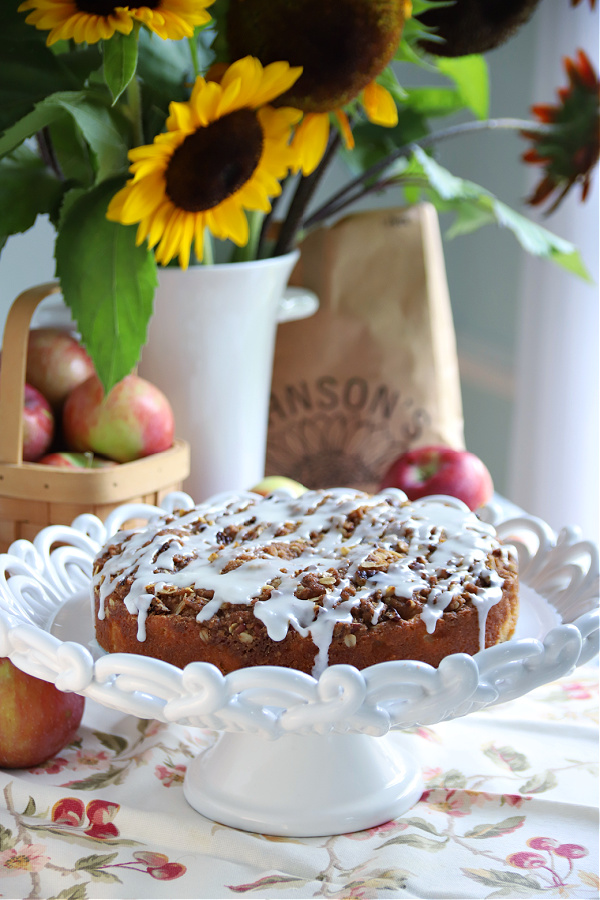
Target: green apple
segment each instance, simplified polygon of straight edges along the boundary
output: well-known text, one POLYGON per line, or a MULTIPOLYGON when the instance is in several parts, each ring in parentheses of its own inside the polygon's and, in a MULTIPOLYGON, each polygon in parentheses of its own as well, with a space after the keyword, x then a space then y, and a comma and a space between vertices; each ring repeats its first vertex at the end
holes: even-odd
POLYGON ((156 386, 134 374, 130 374, 116 384, 106 396, 99 378, 95 375, 83 382, 69 394, 63 409, 63 430, 68 449, 78 452, 92 452, 119 462, 127 462, 169 449, 173 445, 174 431, 174 421, 172 408, 166 397, 156 386))
POLYGON ((52 683, 39 679, 20 670, 7 658, 0 658, 0 768, 29 768, 40 764, 53 756, 74 739, 84 712, 85 698, 75 693, 61 691, 52 683))
POLYGON ((309 489, 298 482, 283 476, 267 476, 251 489, 252 492, 266 496, 274 491, 279 490, 285 491, 293 497, 299 497, 309 489))

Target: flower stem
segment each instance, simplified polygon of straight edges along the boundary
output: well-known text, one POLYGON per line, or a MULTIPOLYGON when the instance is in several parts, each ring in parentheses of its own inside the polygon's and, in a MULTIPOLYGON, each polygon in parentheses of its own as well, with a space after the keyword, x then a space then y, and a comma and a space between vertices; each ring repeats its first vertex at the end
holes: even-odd
POLYGON ((54 151, 50 134, 48 127, 45 127, 35 134, 36 141, 40 155, 43 161, 55 174, 59 180, 64 181, 65 179, 54 151))
MULTIPOLYGON (((133 136, 134 146, 140 146, 144 144, 141 95, 141 90, 139 81, 136 75, 127 84, 126 92, 128 107, 133 130, 133 136)), ((136 39, 138 39, 140 23, 134 22, 134 28, 136 31, 136 39)))
POLYGON ((310 175, 302 177, 299 182, 282 226, 274 251, 274 256, 284 255, 292 249, 298 234, 303 226, 303 221, 306 209, 337 150, 341 139, 340 132, 336 132, 334 136, 330 141, 324 155, 316 169, 310 175))
POLYGON ((247 212, 247 217, 249 233, 248 240, 244 246, 235 248, 232 261, 240 262, 253 260, 258 258, 257 253, 261 235, 261 232, 264 215, 260 210, 252 210, 247 212))
POLYGON ((190 55, 194 72, 195 79, 199 74, 199 65, 198 50, 195 36, 187 39, 190 51, 190 55))
POLYGON ((410 142, 396 149, 345 185, 303 222, 305 228, 312 227, 327 218, 337 213, 350 204, 365 195, 380 188, 381 184, 377 179, 394 161, 411 153, 415 147, 425 148, 451 138, 474 132, 494 130, 525 130, 542 132, 549 129, 545 124, 514 118, 503 118, 457 124, 425 136, 417 142, 410 142), (368 184, 372 179, 376 179, 368 184))
POLYGON ((203 251, 202 263, 205 265, 212 265, 214 262, 214 255, 213 250, 212 235, 209 229, 205 228, 204 234, 203 251))

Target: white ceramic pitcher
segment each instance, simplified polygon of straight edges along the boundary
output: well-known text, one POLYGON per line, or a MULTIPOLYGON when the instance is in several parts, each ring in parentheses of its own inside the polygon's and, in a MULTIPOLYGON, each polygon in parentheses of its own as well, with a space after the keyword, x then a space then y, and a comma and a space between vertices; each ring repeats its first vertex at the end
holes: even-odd
POLYGON ((183 488, 198 502, 220 491, 249 489, 264 476, 269 400, 277 323, 303 318, 313 314, 318 308, 318 299, 308 290, 287 287, 288 278, 298 258, 298 250, 284 256, 249 262, 196 266, 184 271, 176 268, 160 269, 147 343, 143 350, 138 372, 163 390, 173 406, 177 435, 191 444, 191 473, 183 488))

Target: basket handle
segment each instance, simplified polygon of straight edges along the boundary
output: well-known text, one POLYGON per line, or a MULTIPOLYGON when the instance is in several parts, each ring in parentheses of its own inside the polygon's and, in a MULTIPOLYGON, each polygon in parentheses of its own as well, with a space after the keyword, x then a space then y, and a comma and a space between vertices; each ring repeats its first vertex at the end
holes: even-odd
POLYGON ((53 282, 39 285, 22 292, 14 301, 9 311, 5 324, 2 347, 0 382, 0 463, 22 464, 23 436, 23 415, 28 338, 31 319, 35 310, 41 301, 48 295, 61 292, 59 284, 53 282))

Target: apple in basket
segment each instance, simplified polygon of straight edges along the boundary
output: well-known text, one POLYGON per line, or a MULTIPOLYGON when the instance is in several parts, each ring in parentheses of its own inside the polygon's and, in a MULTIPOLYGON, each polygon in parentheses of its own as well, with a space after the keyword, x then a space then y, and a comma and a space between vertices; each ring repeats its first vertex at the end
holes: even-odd
POLYGON ((74 739, 84 712, 85 698, 77 694, 60 691, 55 685, 21 671, 7 658, 0 658, 0 768, 22 768, 36 766, 53 756, 74 739))
POLYGON ((174 417, 169 401, 156 386, 132 373, 123 379, 105 396, 103 386, 95 374, 73 390, 65 402, 62 421, 64 436, 69 448, 75 451, 97 453, 119 462, 127 462, 169 449, 173 445, 174 431, 174 417))
POLYGON ((491 474, 479 456, 465 450, 457 450, 444 446, 425 446, 405 452, 394 461, 384 476, 380 489, 394 487, 403 490, 411 501, 435 494, 443 494, 455 497, 461 500, 473 511, 490 500, 494 490, 491 474))
POLYGON ((36 388, 29 384, 25 384, 23 416, 23 460, 29 462, 38 460, 48 449, 53 439, 55 423, 53 412, 47 400, 36 388))
POLYGON ((71 391, 95 372, 93 364, 85 349, 81 345, 69 332, 55 328, 48 328, 33 329, 29 332, 26 369, 26 381, 38 389, 46 398, 54 409, 59 410, 71 391))
POLYGON ((92 453, 76 453, 65 451, 59 451, 46 454, 37 460, 38 463, 58 468, 73 469, 78 469, 85 468, 92 469, 114 467, 119 464, 115 461, 96 456, 92 453))

